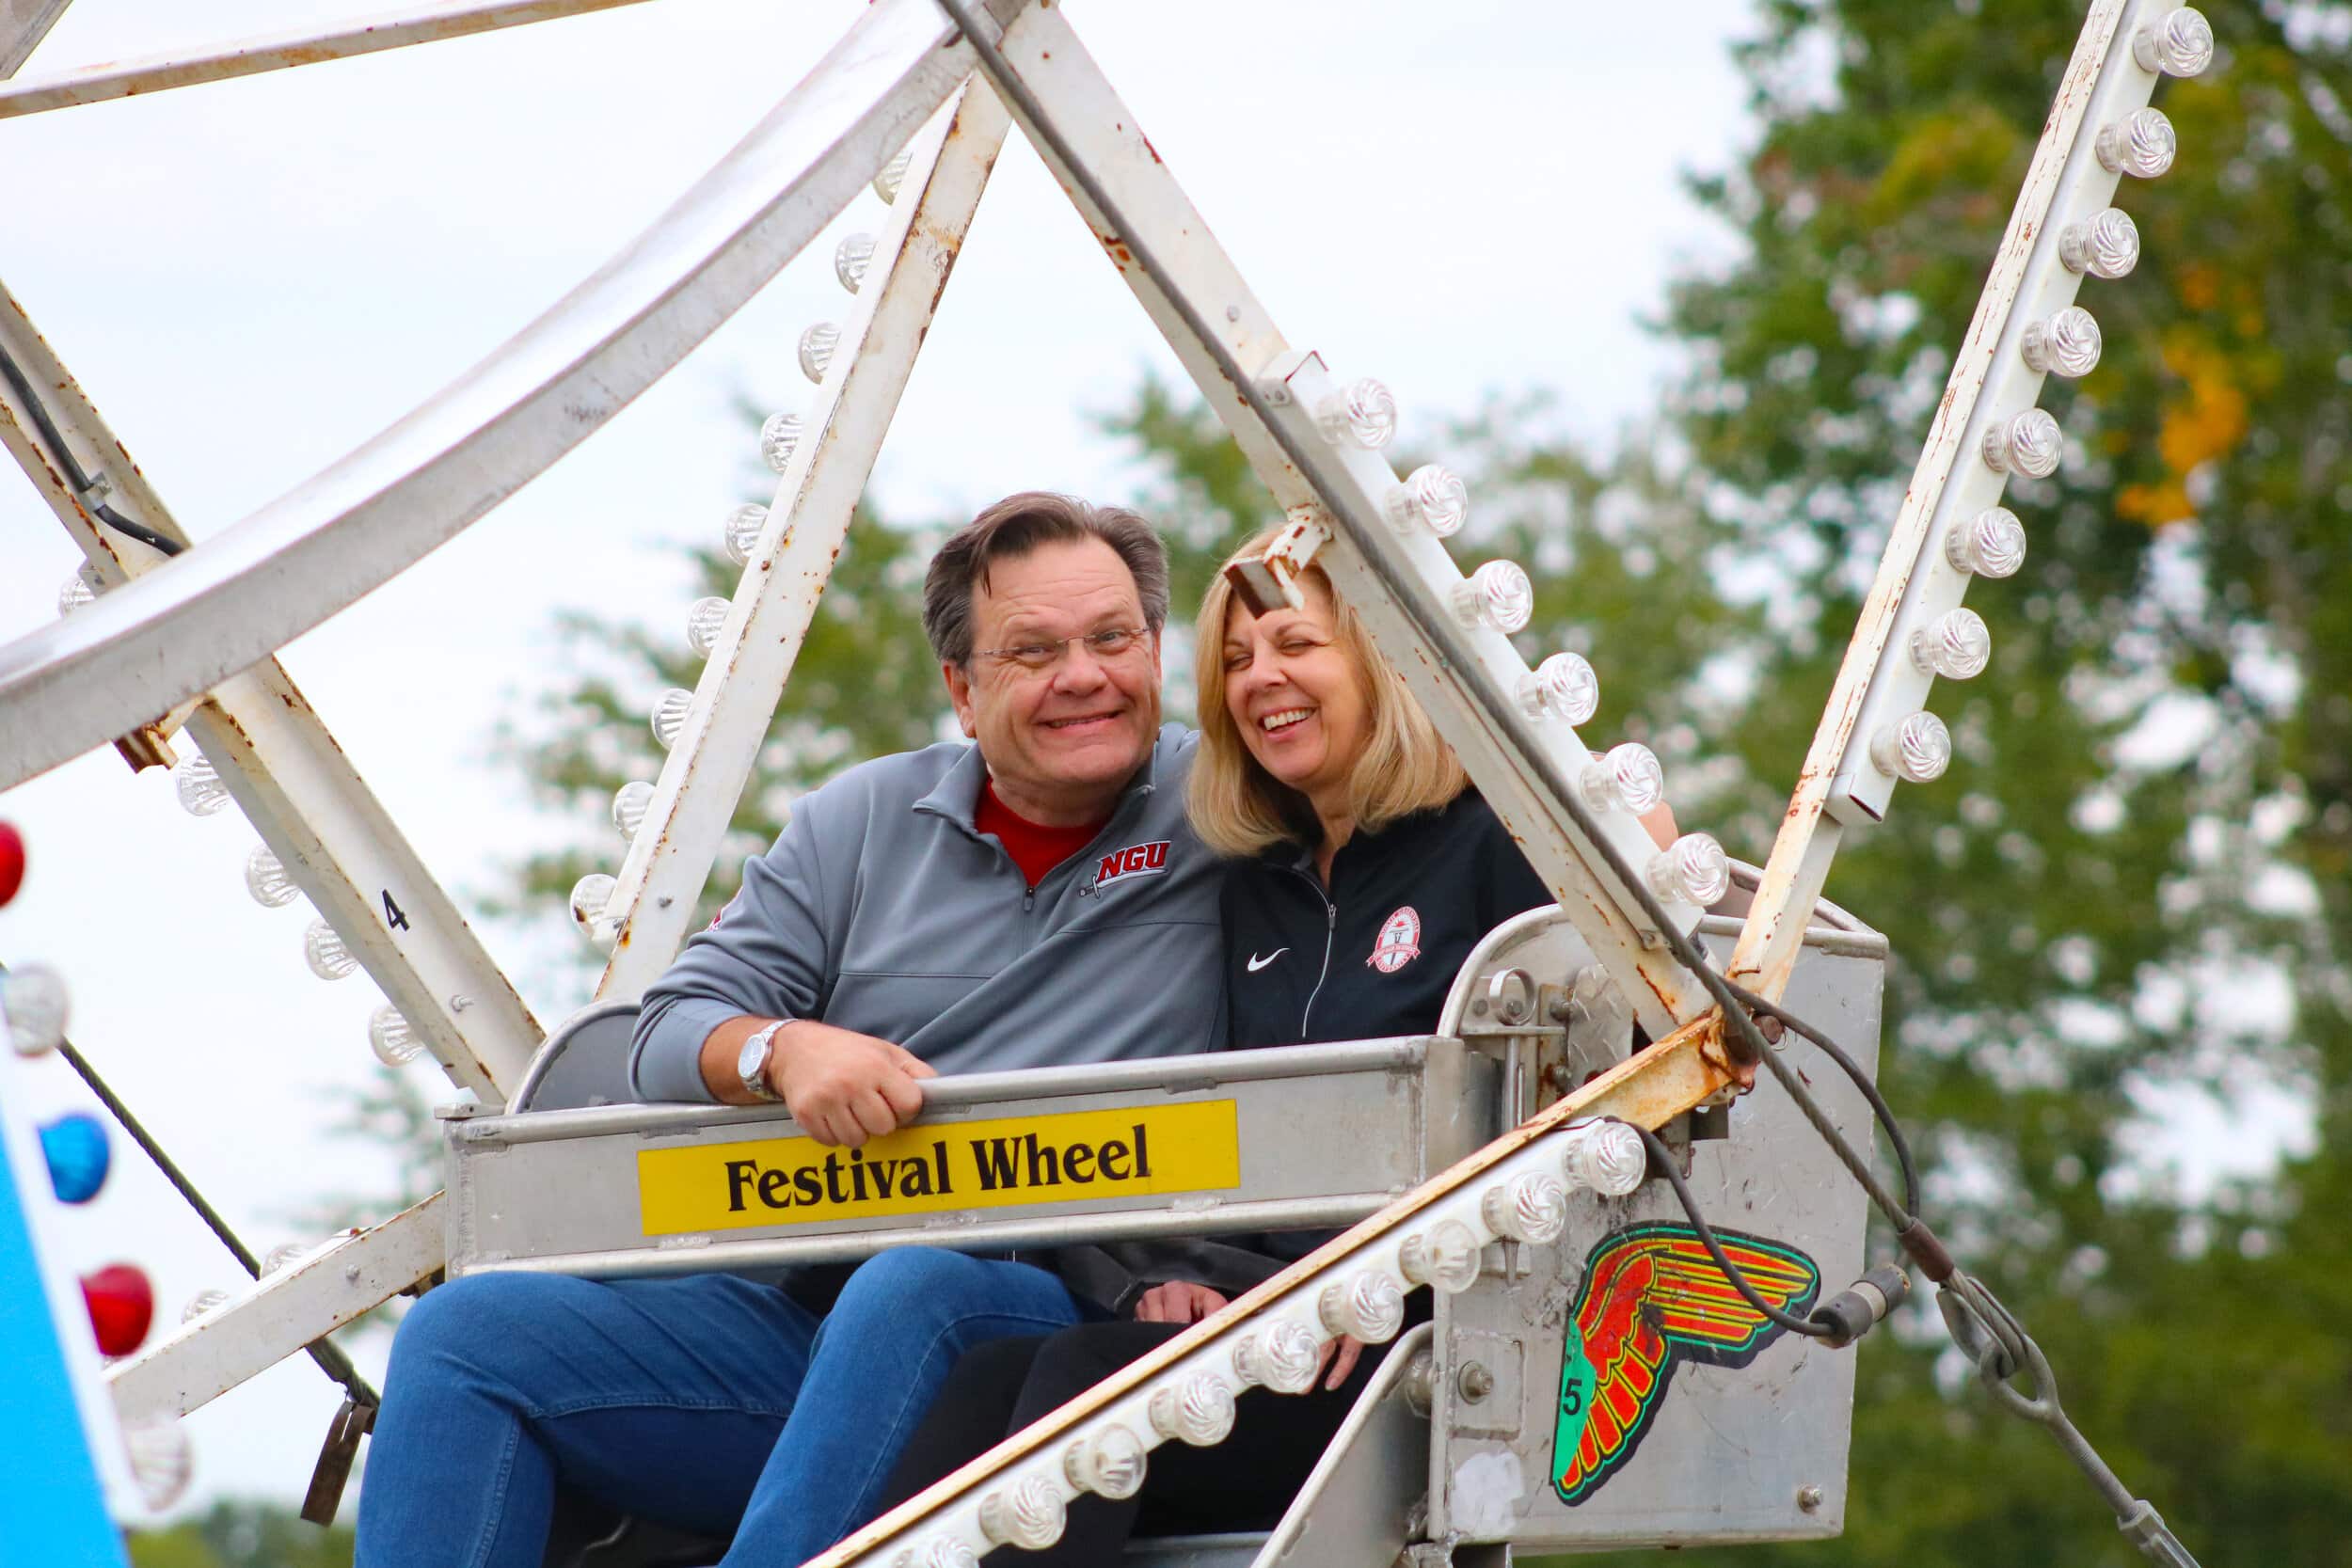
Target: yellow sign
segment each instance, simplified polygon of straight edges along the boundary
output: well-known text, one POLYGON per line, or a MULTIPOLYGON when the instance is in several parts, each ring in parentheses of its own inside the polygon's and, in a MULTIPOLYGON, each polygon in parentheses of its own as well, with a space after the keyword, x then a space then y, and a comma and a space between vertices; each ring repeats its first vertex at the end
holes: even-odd
POLYGON ((799 1137, 644 1150, 638 1154, 643 1232, 650 1236, 1117 1196, 1180 1193, 1236 1187, 1240 1179, 1235 1103, 1229 1100, 914 1127, 848 1150, 799 1137))

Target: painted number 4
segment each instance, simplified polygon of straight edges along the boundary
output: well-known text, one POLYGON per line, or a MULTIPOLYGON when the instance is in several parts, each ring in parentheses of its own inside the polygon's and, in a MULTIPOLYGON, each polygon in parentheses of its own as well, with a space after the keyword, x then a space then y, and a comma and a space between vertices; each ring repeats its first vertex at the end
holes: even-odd
POLYGON ((388 888, 380 894, 388 926, 393 930, 406 930, 410 928, 410 922, 392 897, 388 888))

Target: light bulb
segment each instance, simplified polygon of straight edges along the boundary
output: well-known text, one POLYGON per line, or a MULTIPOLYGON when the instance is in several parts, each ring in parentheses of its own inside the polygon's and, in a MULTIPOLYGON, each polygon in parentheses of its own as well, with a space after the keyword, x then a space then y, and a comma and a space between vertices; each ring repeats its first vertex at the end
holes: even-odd
POLYGON ((2057 470, 2062 451, 2062 439, 2056 420, 2044 410, 2033 407, 1986 430, 1982 451, 1985 463, 1996 471, 2015 470, 2034 478, 2045 478, 2057 470))
POLYGON ((884 166, 875 178, 872 187, 876 195, 886 204, 894 204, 911 164, 914 150, 910 147, 902 150, 884 166))
POLYGON ((103 1188, 110 1167, 110 1150, 104 1125, 85 1112, 68 1112, 40 1126, 38 1138, 55 1195, 60 1202, 75 1206, 92 1200, 103 1188))
POLYGON ((278 857, 266 845, 257 845, 248 854, 245 871, 245 882, 250 895, 263 908, 282 907, 299 896, 299 892, 278 857))
POLYGON ((731 608, 731 602, 723 597, 713 595, 697 599, 691 607, 687 620, 686 640, 693 655, 707 658, 714 646, 731 608))
POLYGON ((1950 610, 1929 625, 1914 631, 1908 642, 1914 665, 1922 673, 1958 680, 1969 679, 1981 673, 1991 657, 1989 628, 1976 612, 1963 607, 1950 610))
POLYGON ((693 699, 693 693, 683 689, 671 688, 665 690, 657 701, 651 715, 652 731, 658 742, 665 749, 673 747, 681 732, 693 699))
POLYGON ((195 1321, 230 1300, 229 1292, 216 1289, 206 1289, 191 1298, 183 1308, 181 1321, 184 1323, 195 1321))
POLYGON ((312 921, 306 930, 303 941, 305 959, 311 972, 323 980, 333 981, 348 976, 358 968, 358 960, 350 952, 339 932, 324 917, 312 921))
POLYGON ((143 1272, 127 1264, 112 1264, 82 1276, 79 1283, 101 1353, 113 1358, 132 1354, 146 1338, 153 1317, 153 1298, 151 1286, 143 1272))
POLYGON ((1519 631, 1527 625, 1533 610, 1533 587, 1525 572, 1513 562, 1499 560, 1481 564, 1467 581, 1454 585, 1452 603, 1457 618, 1467 628, 1485 625, 1505 635, 1519 631))
POLYGON ((129 1468, 144 1503, 151 1513, 168 1508, 184 1494, 193 1472, 193 1457, 189 1439, 173 1418, 164 1417, 125 1421, 121 1429, 129 1468))
POLYGON ((278 1244, 268 1251, 261 1260, 261 1271, 263 1277, 274 1275, 304 1258, 312 1250, 312 1243, 297 1241, 292 1241, 278 1244))
POLYGON ((1236 1412, 1233 1392, 1224 1382, 1209 1373, 1195 1373, 1184 1376, 1179 1384, 1159 1387, 1148 1401, 1148 1414, 1154 1430, 1165 1439, 1179 1439, 1197 1448, 1220 1443, 1231 1432, 1236 1412))
POLYGON ((2006 578, 2017 572, 2026 554, 2026 531, 2017 517, 2005 508, 1995 507, 1985 510, 1964 523, 1955 526, 1947 536, 1946 552, 1948 562, 1959 572, 1994 578, 2006 578))
POLYGON ((2089 373, 2099 362, 2102 346, 2101 331, 2090 312, 2078 307, 2066 307, 2045 320, 2029 324, 2021 336, 2020 351, 2028 368, 2072 379, 2089 373))
POLYGON ((1322 1342, 1311 1328, 1295 1319, 1280 1318, 1242 1338, 1232 1354, 1235 1372, 1247 1385, 1263 1386, 1278 1393, 1295 1394, 1306 1391, 1314 1382, 1322 1355, 1322 1342))
POLYGON ((183 808, 193 816, 203 816, 215 814, 230 801, 230 794, 211 762, 199 752, 192 752, 171 769, 178 799, 183 808))
POLYGON ((1952 757, 1952 744, 1947 727, 1935 715, 1922 711, 1882 726, 1870 740, 1869 754, 1873 763, 1882 772, 1908 783, 1925 784, 1943 776, 1952 757))
POLYGON ((1025 1550, 1041 1550, 1057 1541, 1063 1532, 1066 1515, 1064 1499, 1053 1483, 1042 1476, 1028 1475, 1008 1489, 993 1491, 983 1497, 977 1513, 980 1530, 994 1544, 1015 1546, 1025 1550))
POLYGON ((844 238, 836 247, 834 258, 834 273, 842 287, 853 295, 859 292, 876 250, 876 241, 872 235, 857 233, 844 238))
POLYGON ((771 470, 780 473, 785 471, 801 439, 804 422, 797 413, 785 412, 771 415, 763 422, 759 436, 759 449, 762 459, 771 470))
POLYGON ((1560 652, 1548 657, 1533 671, 1519 676, 1517 692, 1521 707, 1530 717, 1553 716, 1578 727, 1588 721, 1597 711, 1599 695, 1597 673, 1588 660, 1574 652, 1560 652))
POLYGON ((369 1021, 368 1032, 371 1048, 375 1057, 387 1067, 399 1068, 416 1059, 423 1051, 425 1042, 413 1029, 405 1016, 395 1006, 387 1003, 374 1009, 369 1021))
POLYGON ((1592 1190, 1605 1196, 1624 1196, 1638 1188, 1646 1174, 1647 1149, 1638 1131, 1622 1121, 1593 1121, 1571 1127, 1563 1137, 1562 1172, 1569 1186, 1592 1190))
POLYGON ((1367 1270, 1345 1281, 1335 1281, 1324 1288, 1317 1300, 1318 1316, 1331 1334, 1351 1336, 1366 1343, 1380 1343, 1393 1337, 1403 1323, 1404 1297, 1396 1279, 1381 1269, 1367 1270))
POLYGON ((1404 482, 1387 491, 1382 503, 1384 515, 1393 530, 1407 534, 1419 527, 1440 538, 1458 532, 1466 521, 1469 499, 1466 483, 1448 469, 1434 463, 1415 469, 1404 482))
POLYGON ((746 565, 769 517, 769 507, 755 503, 743 503, 731 510, 724 525, 723 541, 725 553, 737 566, 746 565))
POLYGON ((652 784, 641 781, 632 781, 623 784, 615 794, 612 808, 612 821, 625 841, 633 840, 641 827, 654 797, 655 787, 652 784))
POLYGON ((1125 1426, 1113 1424, 1072 1445, 1065 1454, 1064 1472, 1071 1484, 1082 1491, 1116 1500, 1133 1497, 1144 1482, 1148 1458, 1143 1443, 1125 1426))
POLYGON ((1394 435, 1397 410, 1392 395, 1383 383, 1371 378, 1360 378, 1344 388, 1327 393, 1315 405, 1313 417, 1327 440, 1334 444, 1376 450, 1386 446, 1394 435))
POLYGON ((2215 49, 2214 34, 2206 18, 2191 7, 2176 8, 2155 22, 2144 24, 2134 33, 2132 47, 2135 59, 2143 70, 2182 77, 2198 76, 2210 66, 2215 49))
POLYGON ((1589 808, 1598 814, 1620 809, 1638 816, 1656 809, 1663 798, 1662 768, 1651 750, 1637 743, 1623 743, 1584 766, 1578 777, 1580 794, 1589 808))
POLYGON ((2102 127, 2094 140, 2094 151, 2101 165, 2110 172, 2146 179, 2159 178, 2170 168, 2177 151, 2177 137, 2170 121, 2159 109, 2143 106, 2122 119, 2102 127))
POLYGON ((1566 1189, 1558 1180, 1540 1172, 1527 1172, 1486 1191, 1481 1199, 1481 1218, 1500 1237, 1537 1245, 1547 1244, 1555 1240, 1565 1227, 1566 1215, 1566 1189))
POLYGON ((61 586, 56 600, 57 614, 61 617, 69 615, 93 602, 95 593, 77 572, 69 577, 61 586))
POLYGON ((1400 1245, 1399 1267, 1406 1278, 1416 1286, 1426 1286, 1452 1295, 1469 1289, 1480 1275, 1483 1251, 1475 1233, 1459 1220, 1442 1220, 1426 1231, 1408 1234, 1400 1245))
POLYGON ((812 383, 822 383, 841 337, 840 328, 833 324, 820 322, 806 328, 799 340, 797 356, 800 367, 812 383))
POLYGON ((1677 839, 1673 845, 1651 858, 1645 873, 1651 890, 1663 900, 1709 907, 1723 898, 1730 888, 1729 862, 1718 842, 1706 833, 1689 833, 1677 839))
POLYGON ((2062 264, 2073 271, 2109 280, 2128 276, 2139 258, 2140 244, 2137 227, 2129 215, 2121 209, 2109 208, 2090 217, 2069 224, 2059 232, 2058 252, 2062 264))
POLYGON ((46 965, 32 962, 0 974, 0 1017, 5 1017, 15 1053, 28 1057, 42 1055, 56 1048, 65 1038, 70 1009, 68 990, 60 974, 46 965))
POLYGON ((570 912, 576 927, 596 945, 606 945, 611 939, 607 913, 618 886, 617 879, 604 873, 592 873, 582 877, 575 885, 569 898, 570 912))

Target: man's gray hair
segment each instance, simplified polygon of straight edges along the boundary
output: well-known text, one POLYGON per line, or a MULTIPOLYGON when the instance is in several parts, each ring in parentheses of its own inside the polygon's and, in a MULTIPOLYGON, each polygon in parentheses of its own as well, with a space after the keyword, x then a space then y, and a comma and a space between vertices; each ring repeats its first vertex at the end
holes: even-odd
POLYGON ((1097 538, 1118 554, 1134 579, 1148 629, 1156 637, 1165 626, 1170 594, 1166 547, 1155 529, 1138 514, 1121 507, 1096 505, 1073 497, 1049 492, 1022 492, 989 506, 942 545, 927 568, 922 622, 936 657, 944 664, 967 665, 973 654, 972 603, 975 586, 987 586, 992 562, 1023 557, 1044 544, 1097 538))

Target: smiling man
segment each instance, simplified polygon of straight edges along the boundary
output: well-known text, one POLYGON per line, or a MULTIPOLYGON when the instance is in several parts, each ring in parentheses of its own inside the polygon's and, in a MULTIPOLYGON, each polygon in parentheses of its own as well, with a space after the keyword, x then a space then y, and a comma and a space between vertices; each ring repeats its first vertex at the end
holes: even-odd
MULTIPOLYGON (((1159 721, 1160 641, 1168 602, 1165 548, 1141 516, 1057 495, 1026 492, 996 503, 946 541, 929 568, 923 618, 966 743, 947 743, 856 766, 801 800, 777 845, 746 865, 740 893, 645 995, 630 1070, 645 1100, 783 1103, 812 1138, 853 1149, 913 1120, 932 1074, 1168 1055, 1216 1049, 1224 1036, 1216 863, 1184 822, 1184 785, 1196 738, 1159 721)), ((899 1449, 961 1353, 993 1338, 1052 1332, 1083 1315, 1062 1275, 1034 1262, 905 1246, 849 1270, 805 1271, 780 1288, 722 1275, 607 1283, 528 1274, 477 1274, 429 1292, 401 1324, 361 1497, 359 1568, 540 1568, 558 1486, 678 1528, 735 1538, 725 1563, 802 1562, 869 1515, 899 1449)), ((1106 1256, 1064 1269, 1105 1298, 1125 1281, 1106 1256)), ((752 1171, 744 1192, 823 1191, 811 1178, 752 1171)), ((832 1154, 830 1179, 869 1168, 832 1154)))

